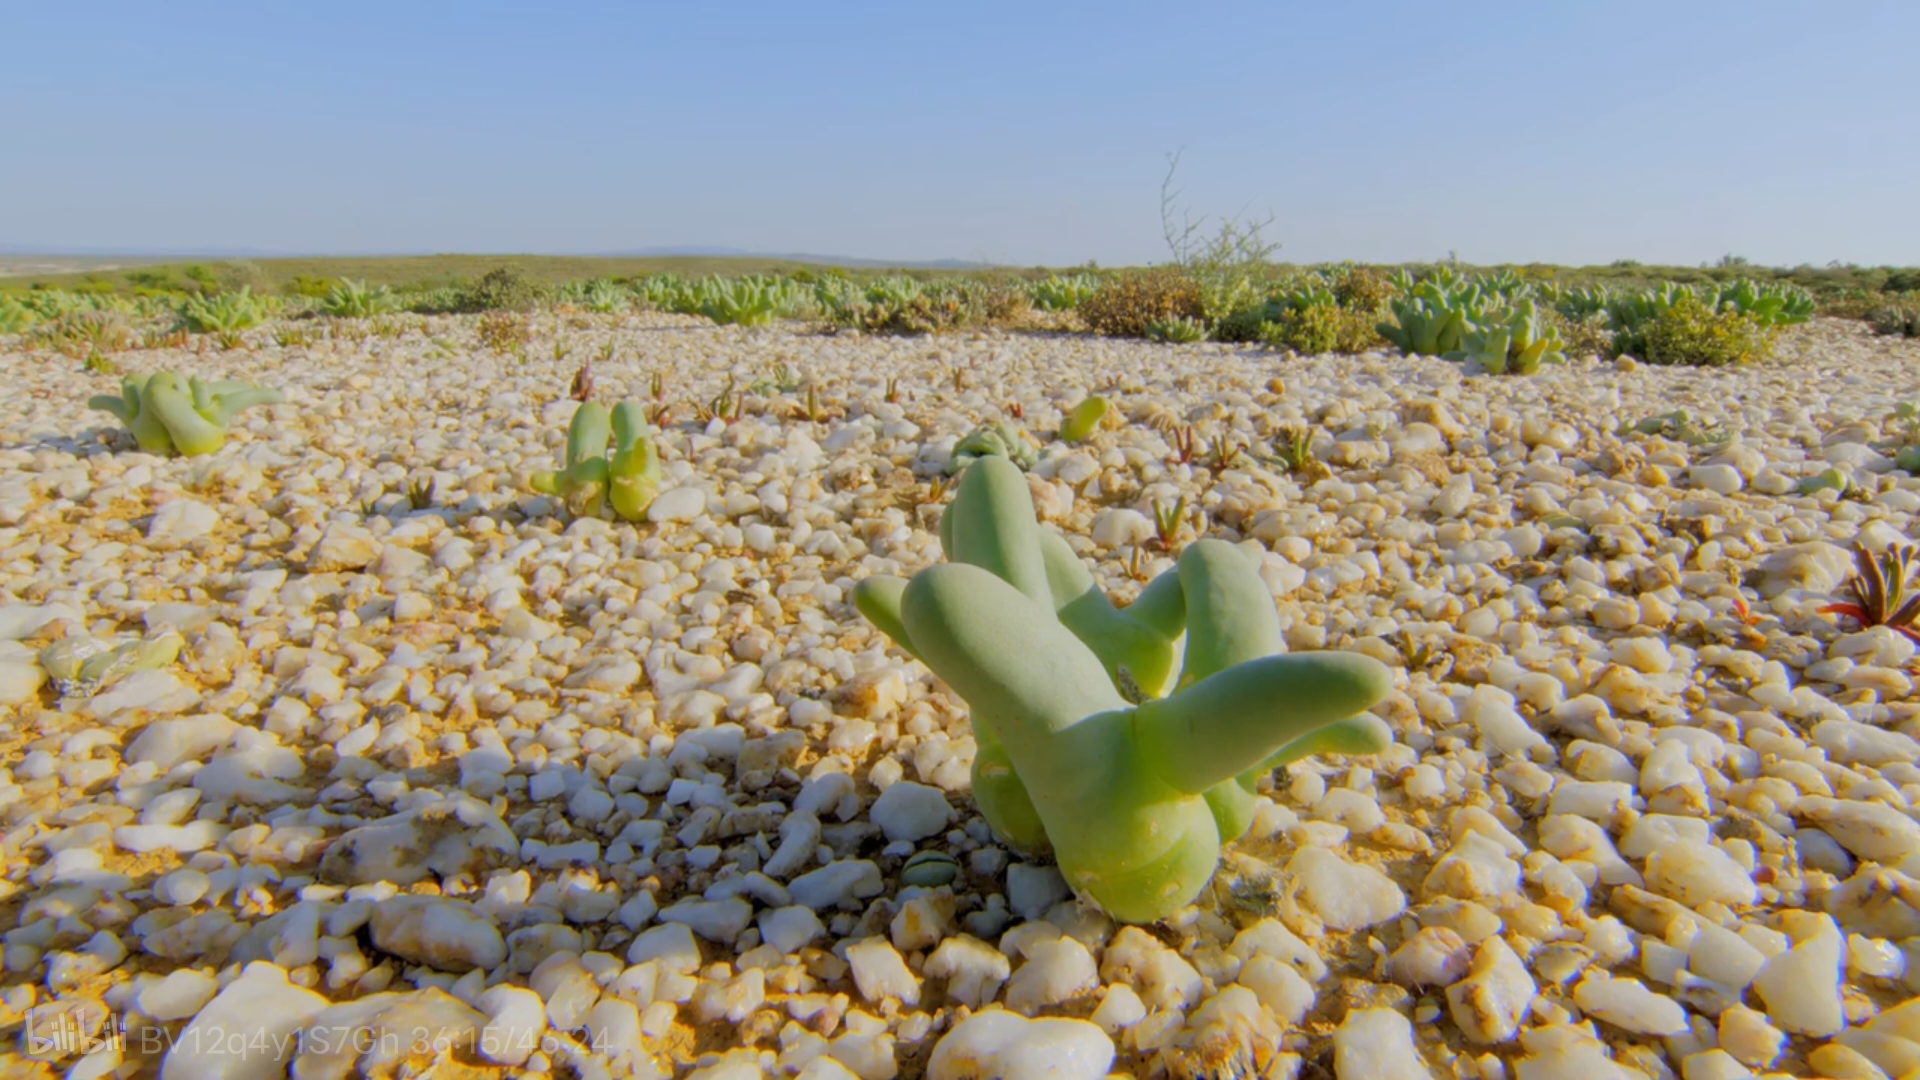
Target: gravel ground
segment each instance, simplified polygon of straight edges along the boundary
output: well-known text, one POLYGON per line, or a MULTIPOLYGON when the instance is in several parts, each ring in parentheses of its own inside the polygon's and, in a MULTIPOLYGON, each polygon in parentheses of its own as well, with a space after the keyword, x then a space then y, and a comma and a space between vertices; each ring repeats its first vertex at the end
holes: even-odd
POLYGON ((0 811, 5 823, 0 1010, 12 1075, 204 1077, 465 1076, 1138 1077, 1901 1077, 1919 1067, 1920 935, 1920 714, 1908 639, 1823 616, 1851 569, 1854 540, 1878 549, 1913 534, 1920 487, 1882 456, 1894 404, 1920 394, 1920 348, 1827 320, 1792 332, 1768 363, 1729 373, 1576 362, 1529 379, 1470 378, 1442 360, 1386 356, 1294 358, 1260 350, 997 333, 899 340, 729 328, 673 317, 544 316, 524 361, 483 350, 474 319, 415 320, 406 334, 221 352, 124 354, 125 366, 255 379, 288 399, 242 415, 224 451, 201 459, 153 459, 83 402, 112 383, 55 354, 0 353, 0 811), (1362 650, 1396 668, 1388 753, 1288 766, 1202 901, 1154 928, 1121 928, 997 844, 969 799, 967 707, 851 609, 851 583, 937 560, 938 475, 955 440, 979 421, 1014 415, 1044 443, 1070 405, 1097 388, 1120 407, 1087 447, 1047 444, 1030 476, 1036 504, 1121 599, 1171 562, 1152 542, 1155 504, 1195 508, 1174 546, 1204 534, 1247 544, 1277 600, 1290 648, 1362 650), (576 520, 525 485, 561 453, 575 366, 594 362, 601 400, 648 396, 656 373, 675 415, 659 440, 670 483, 646 525, 576 520), (49 643, 167 633, 185 638, 178 662, 99 686, 54 685, 35 659, 49 643), (1174 462, 1178 426, 1249 445, 1308 430, 1316 464, 1174 462), (796 389, 750 390, 741 420, 698 427, 692 403, 769 378, 782 365, 818 388, 819 422, 796 389), (1680 407, 1733 439, 1700 447, 1617 427, 1680 407), (1798 494, 1798 480, 1837 467, 1857 480, 1857 497, 1798 494), (915 852, 951 855, 949 884, 902 880, 915 852))

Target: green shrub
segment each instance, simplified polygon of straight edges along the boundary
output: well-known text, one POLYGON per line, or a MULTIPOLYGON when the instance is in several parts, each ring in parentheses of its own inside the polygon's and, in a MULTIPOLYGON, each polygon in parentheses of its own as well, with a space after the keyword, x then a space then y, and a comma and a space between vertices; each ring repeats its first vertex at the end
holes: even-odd
POLYGON ((549 303, 555 292, 550 285, 529 276, 520 267, 505 265, 496 268, 461 291, 457 310, 465 312, 506 311, 533 311, 549 303))
POLYGON ((38 314, 25 304, 12 298, 0 297, 0 334, 16 334, 24 332, 40 319, 38 314))
POLYGON ((1908 338, 1920 337, 1920 304, 1907 300, 1884 306, 1874 311, 1869 320, 1871 326, 1877 333, 1908 338))
POLYGON ((876 333, 917 334, 938 332, 973 325, 1014 325, 1026 316, 1032 306, 1025 286, 956 278, 924 283, 908 277, 890 277, 871 281, 863 288, 845 279, 825 278, 816 284, 812 296, 821 317, 832 327, 876 333))
POLYGON ((1179 318, 1203 319, 1206 314, 1198 284, 1183 273, 1159 270, 1129 274, 1108 281, 1081 303, 1077 310, 1088 328, 1097 334, 1122 337, 1144 337, 1153 323, 1179 318))
POLYGON ((1330 303, 1284 307, 1274 321, 1263 324, 1260 339, 1271 347, 1288 349, 1308 356, 1328 353, 1355 354, 1379 347, 1384 342, 1374 325, 1373 316, 1367 312, 1346 309, 1330 303))
POLYGON ((1369 313, 1378 312, 1396 293, 1394 285, 1386 276, 1366 267, 1347 267, 1334 279, 1333 290, 1336 301, 1342 308, 1369 313))
POLYGON ((1770 350, 1771 332, 1753 319, 1736 311, 1713 311, 1693 290, 1683 290, 1663 311, 1646 325, 1644 333, 1644 354, 1638 357, 1651 364, 1717 367, 1744 364, 1764 357, 1770 350))

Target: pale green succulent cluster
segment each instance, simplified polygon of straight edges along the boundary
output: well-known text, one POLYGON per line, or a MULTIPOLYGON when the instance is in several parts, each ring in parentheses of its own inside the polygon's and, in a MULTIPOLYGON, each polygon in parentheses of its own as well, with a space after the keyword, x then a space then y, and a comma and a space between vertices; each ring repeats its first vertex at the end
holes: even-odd
POLYGON ((120 396, 96 395, 88 400, 89 408, 112 413, 126 425, 143 451, 160 455, 195 456, 215 452, 223 446, 233 417, 246 408, 285 400, 279 392, 242 381, 206 381, 197 376, 185 378, 169 371, 125 377, 120 396))
POLYGON ((977 460, 990 456, 997 457, 1010 461, 1023 470, 1029 469, 1037 462, 1037 447, 1017 428, 1003 420, 981 424, 955 444, 951 457, 944 471, 947 476, 956 475, 977 460))
POLYGON ((636 401, 625 401, 610 411, 598 402, 585 402, 578 407, 569 426, 566 467, 560 471, 536 473, 530 482, 534 491, 563 499, 571 512, 579 516, 597 516, 607 504, 621 520, 642 521, 660 486, 662 478, 661 465, 642 406, 636 401))
POLYGON ((1515 303, 1511 308, 1495 313, 1466 332, 1460 348, 1443 354, 1447 360, 1471 360, 1488 374, 1514 373, 1528 375, 1536 373, 1543 363, 1560 363, 1565 361, 1562 341, 1557 331, 1543 322, 1533 300, 1527 299, 1515 303))
POLYGON ((1051 851, 1067 881, 1123 922, 1151 922, 1165 917, 1198 897, 1216 868, 1222 844, 1241 836, 1252 821, 1255 782, 1275 767, 1315 753, 1376 753, 1392 741, 1385 723, 1363 712, 1389 693, 1390 672, 1373 658, 1343 652, 1287 656, 1272 596, 1245 553, 1222 540, 1197 541, 1129 607, 1117 609, 1061 536, 1039 526, 1025 477, 1006 457, 984 456, 967 469, 940 529, 949 562, 929 567, 910 579, 874 576, 857 584, 853 598, 860 612, 950 685, 969 704, 977 748, 972 774, 974 800, 990 825, 1012 846, 1027 853, 1051 851))

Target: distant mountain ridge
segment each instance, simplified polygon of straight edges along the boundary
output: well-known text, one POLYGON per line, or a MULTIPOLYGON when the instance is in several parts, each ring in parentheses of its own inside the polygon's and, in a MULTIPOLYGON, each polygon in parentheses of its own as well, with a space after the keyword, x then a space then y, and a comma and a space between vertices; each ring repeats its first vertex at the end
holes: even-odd
MULTIPOLYGON (((517 254, 532 257, 642 258, 687 256, 765 259, 809 264, 867 268, 935 269, 965 270, 990 268, 992 263, 961 259, 893 260, 800 253, 761 253, 738 248, 698 245, 680 245, 615 251, 578 253, 472 253, 477 254, 499 254, 505 259, 517 254)), ((456 252, 396 252, 345 254, 320 254, 252 248, 205 248, 199 249, 72 247, 0 243, 0 256, 174 259, 372 258, 469 253, 456 252)))

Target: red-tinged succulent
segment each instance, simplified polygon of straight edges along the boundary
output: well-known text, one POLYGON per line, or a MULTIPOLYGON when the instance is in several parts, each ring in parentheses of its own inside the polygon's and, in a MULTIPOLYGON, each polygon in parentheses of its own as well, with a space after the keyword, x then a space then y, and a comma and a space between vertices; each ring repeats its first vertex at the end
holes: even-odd
POLYGON ((1913 624, 1920 613, 1920 593, 1909 593, 1910 568, 1920 548, 1913 545, 1893 544, 1877 558, 1863 546, 1856 545, 1857 574, 1846 581, 1844 588, 1852 601, 1830 604, 1821 608, 1821 612, 1849 616, 1864 628, 1883 625, 1920 644, 1920 629, 1913 624))

